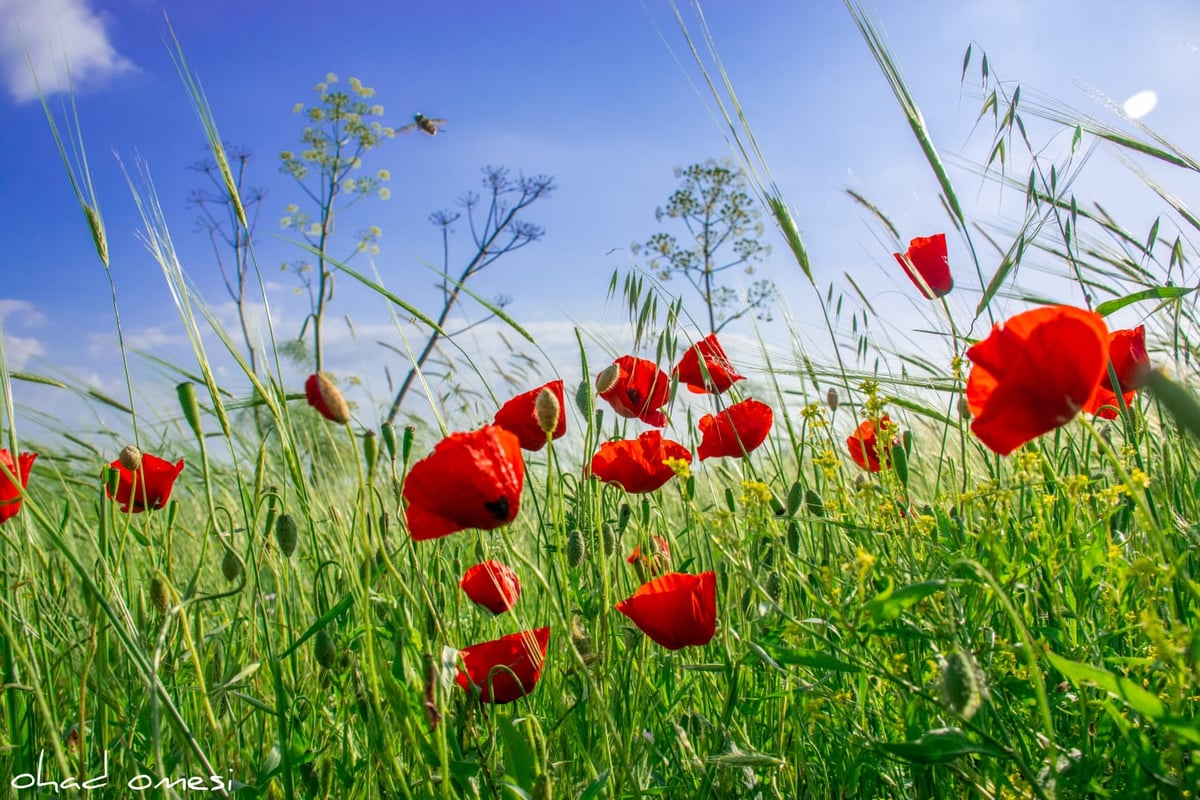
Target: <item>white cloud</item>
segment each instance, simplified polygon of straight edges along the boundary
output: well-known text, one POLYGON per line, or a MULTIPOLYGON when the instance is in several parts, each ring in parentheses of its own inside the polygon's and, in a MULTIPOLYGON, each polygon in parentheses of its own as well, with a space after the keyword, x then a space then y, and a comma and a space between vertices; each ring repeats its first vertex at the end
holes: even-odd
POLYGON ((25 368, 31 358, 45 354, 45 346, 39 339, 26 337, 6 336, 4 340, 4 357, 7 368, 11 370, 21 370, 25 368))
POLYGON ((133 63, 117 52, 110 42, 103 20, 89 5, 87 0, 0 0, 0 76, 13 100, 19 103, 28 102, 38 97, 37 81, 48 95, 68 88, 68 71, 75 88, 90 85, 134 68, 133 63))
POLYGON ((42 325, 46 321, 44 316, 32 303, 23 300, 0 298, 0 325, 11 319, 15 325, 26 327, 33 327, 42 325))

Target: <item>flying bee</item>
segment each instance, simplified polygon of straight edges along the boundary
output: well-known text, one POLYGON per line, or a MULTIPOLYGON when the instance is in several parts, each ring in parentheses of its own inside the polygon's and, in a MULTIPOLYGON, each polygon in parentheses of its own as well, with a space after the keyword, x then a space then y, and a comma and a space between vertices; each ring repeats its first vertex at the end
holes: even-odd
POLYGON ((438 118, 430 118, 420 113, 415 114, 413 123, 399 128, 397 132, 402 133, 409 133, 415 130, 419 130, 431 136, 435 136, 438 132, 440 128, 446 124, 446 120, 438 118))

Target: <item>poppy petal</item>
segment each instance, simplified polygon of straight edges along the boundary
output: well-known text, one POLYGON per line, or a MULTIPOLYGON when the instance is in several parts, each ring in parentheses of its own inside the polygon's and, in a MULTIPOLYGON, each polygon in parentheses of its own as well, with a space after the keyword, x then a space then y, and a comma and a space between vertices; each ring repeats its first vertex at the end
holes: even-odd
POLYGON ((988 338, 972 346, 966 353, 974 365, 967 381, 967 402, 973 417, 972 431, 987 447, 1004 456, 1023 444, 1068 422, 1087 404, 1099 382, 1108 357, 1108 332, 1102 318, 1092 312, 1068 306, 1050 306, 1024 312, 995 327, 988 338))
POLYGON ((671 467, 666 464, 667 459, 676 459, 691 463, 692 455, 684 446, 676 442, 663 439, 660 431, 646 431, 634 440, 622 440, 605 442, 599 447, 590 464, 590 472, 605 482, 617 483, 629 493, 643 493, 653 491, 665 485, 675 474, 671 467))
POLYGON ((745 377, 735 372, 715 334, 710 334, 685 352, 674 371, 680 381, 693 393, 723 393, 736 383, 745 377))
POLYGON ((459 652, 463 663, 456 677, 456 682, 467 692, 472 684, 480 688, 482 701, 495 704, 509 703, 532 692, 538 681, 545 661, 550 632, 550 627, 510 634, 499 639, 469 646, 459 652))
POLYGON ((118 460, 111 462, 110 467, 118 472, 119 476, 116 492, 108 495, 121 505, 121 511, 127 513, 140 513, 148 509, 160 509, 165 506, 172 492, 174 482, 185 466, 183 458, 174 464, 161 458, 147 453, 143 453, 136 474, 131 471, 118 460))
POLYGON ((667 573, 641 586, 628 598, 617 604, 616 609, 627 617, 652 640, 664 647, 674 650, 687 646, 701 646, 707 644, 715 634, 716 612, 716 587, 715 572, 709 571, 697 576, 681 573, 667 573))
POLYGON ((654 362, 627 355, 616 359, 614 364, 618 369, 616 377, 598 396, 606 400, 618 415, 625 418, 636 418, 655 427, 664 427, 668 421, 661 409, 669 400, 670 382, 667 376, 654 362))
POLYGON ((474 432, 452 434, 437 445, 432 454, 414 464, 405 480, 403 493, 407 526, 414 541, 438 538, 467 528, 489 530, 512 522, 518 511, 524 476, 524 464, 518 437, 503 428, 491 425, 474 432))
MULTIPOLYGON (((564 384, 562 380, 555 380, 535 389, 516 396, 504 404, 495 415, 494 424, 506 429, 518 437, 521 448, 528 451, 540 451, 547 444, 547 436, 539 424, 535 409, 537 398, 543 389, 550 389, 557 398, 560 409, 564 408, 564 384)), ((552 438, 557 439, 566 434, 566 415, 560 412, 552 438)))
POLYGON ((507 565, 493 560, 489 560, 468 569, 460 581, 460 586, 464 592, 474 603, 483 607, 495 614, 501 614, 513 608, 520 595, 520 584, 516 573, 507 565))
POLYGON ((0 471, 0 525, 14 516, 19 512, 22 504, 21 489, 27 487, 32 466, 39 453, 20 453, 15 463, 10 452, 6 449, 0 449, 0 463, 6 468, 0 471), (20 481, 20 488, 10 479, 9 474, 20 481))
POLYGON ((953 289, 953 280, 949 267, 945 234, 940 233, 929 237, 920 237, 912 239, 906 254, 894 253, 894 257, 925 298, 930 299, 943 297, 953 289))
POLYGON ((702 417, 698 424, 702 440, 696 452, 700 460, 717 457, 743 457, 761 445, 769 434, 773 421, 773 410, 766 404, 753 399, 748 399, 728 407, 717 415, 708 414, 702 417))

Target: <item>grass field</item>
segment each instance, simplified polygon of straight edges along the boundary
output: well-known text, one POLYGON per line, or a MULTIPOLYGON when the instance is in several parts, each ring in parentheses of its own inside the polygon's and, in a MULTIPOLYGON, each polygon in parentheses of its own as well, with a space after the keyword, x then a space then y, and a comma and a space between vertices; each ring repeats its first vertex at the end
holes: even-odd
MULTIPOLYGON (((796 358, 743 382, 734 373, 770 354, 703 345, 678 302, 636 272, 613 281, 633 320, 627 360, 578 346, 583 385, 562 385, 552 364, 491 427, 453 418, 368 431, 326 378, 285 386, 276 348, 254 373, 188 281, 151 188, 137 189, 148 241, 172 290, 195 353, 167 426, 131 418, 131 450, 88 451, 65 430, 20 441, 22 388, 49 379, 0 370, 6 451, 0 452, 0 666, 0 770, 13 797, 86 788, 92 797, 177 796, 396 798, 1193 797, 1200 782, 1200 586, 1194 579, 1200 537, 1195 402, 1184 385, 1194 355, 1195 217, 1157 183, 1164 206, 1149 235, 1128 231, 1065 181, 1094 143, 1186 175, 1200 164, 1136 124, 1132 133, 1050 107, 1028 108, 983 68, 982 118, 995 128, 985 174, 1026 195, 1026 217, 1003 241, 966 214, 917 108, 870 18, 850 6, 942 191, 950 234, 966 241, 975 263, 953 264, 919 246, 895 267, 911 274, 914 302, 929 303, 948 344, 945 358, 884 352, 840 314, 844 295, 882 327, 856 286, 817 287, 803 304, 824 314, 830 341, 816 346, 791 333, 796 358), (1028 314, 991 319, 1023 261, 1037 258, 1089 299, 1028 304, 1028 314), (245 372, 236 391, 218 385, 205 344, 214 333, 245 372), (1072 145, 1056 163, 1026 131, 1034 117, 1072 145), (980 298, 974 318, 956 318, 944 299, 950 291, 980 298), (802 357, 825 347, 827 364, 802 357)), ((811 281, 806 247, 736 105, 723 72, 694 33, 695 53, 782 243, 811 281)), ((70 174, 104 267, 106 234, 86 172, 70 174)))

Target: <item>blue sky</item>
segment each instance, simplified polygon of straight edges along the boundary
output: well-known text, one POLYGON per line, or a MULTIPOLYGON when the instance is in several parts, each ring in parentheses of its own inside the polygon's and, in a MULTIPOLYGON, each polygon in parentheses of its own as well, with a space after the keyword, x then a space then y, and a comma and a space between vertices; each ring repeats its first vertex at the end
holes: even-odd
MULTIPOLYGON (((716 123, 667 3, 590 1, 339 2, 87 0, 0 0, 0 143, 9 157, 0 181, 0 314, 12 368, 64 376, 122 396, 108 288, 29 79, 26 47, 55 110, 62 109, 54 59, 65 50, 72 66, 79 119, 108 233, 124 331, 132 342, 169 358, 187 359, 186 341, 159 269, 136 236, 141 224, 117 160, 147 160, 185 268, 211 304, 231 322, 232 310, 185 198, 201 181, 187 166, 203 156, 203 134, 167 49, 165 11, 208 96, 223 138, 255 150, 252 182, 268 189, 256 247, 280 334, 294 334, 306 307, 279 265, 295 258, 276 222, 301 193, 278 170, 278 152, 297 147, 301 121, 291 110, 328 71, 372 85, 392 124, 403 125, 417 112, 447 119, 444 135, 396 137, 371 155, 367 167, 391 172, 391 200, 363 203, 338 225, 341 232, 376 224, 384 231, 374 265, 390 289, 432 314, 437 310, 429 264, 440 260, 440 238, 425 217, 476 186, 484 164, 555 176, 557 192, 531 209, 528 218, 546 228, 545 238, 478 276, 475 291, 513 296, 509 312, 538 335, 569 381, 578 380, 578 367, 562 366, 578 323, 598 340, 593 363, 631 345, 621 311, 604 303, 609 277, 638 263, 628 247, 660 229, 653 213, 677 184, 671 169, 731 152, 716 123)), ((906 336, 928 313, 891 259, 891 245, 843 191, 853 187, 885 210, 907 238, 949 229, 934 182, 880 74, 841 3, 706 2, 705 14, 769 164, 805 235, 818 281, 844 290, 847 271, 893 321, 898 339, 925 348, 930 342, 906 336)), ((1115 122, 1116 117, 1088 97, 1088 88, 1120 100, 1150 88, 1160 101, 1146 121, 1186 148, 1195 130, 1200 9, 1184 1, 1146 3, 1014 0, 955 3, 916 1, 880 4, 878 14, 943 155, 979 160, 991 138, 986 130, 970 135, 980 100, 961 88, 958 75, 967 43, 987 51, 996 73, 1115 122)), ((374 342, 397 335, 381 300, 343 280, 331 311, 329 369, 362 379, 364 396, 385 401, 383 364, 402 375, 403 365, 374 342), (340 318, 353 318, 357 344, 340 318)), ((1108 155, 1099 152, 1081 185, 1145 231, 1153 217, 1149 194, 1108 155)), ((767 230, 774 249, 762 274, 776 281, 802 336, 822 339, 812 296, 778 236, 767 230)), ((971 215, 990 220, 1003 210, 994 191, 965 169, 953 173, 971 215)), ((954 306, 968 316, 976 301, 961 242, 951 240, 951 264, 962 265, 954 306)), ((67 398, 18 384, 18 402, 69 415, 67 398)), ((495 347, 494 329, 483 327, 464 346, 495 347)), ((465 258, 468 244, 460 229, 455 254, 465 258)))

